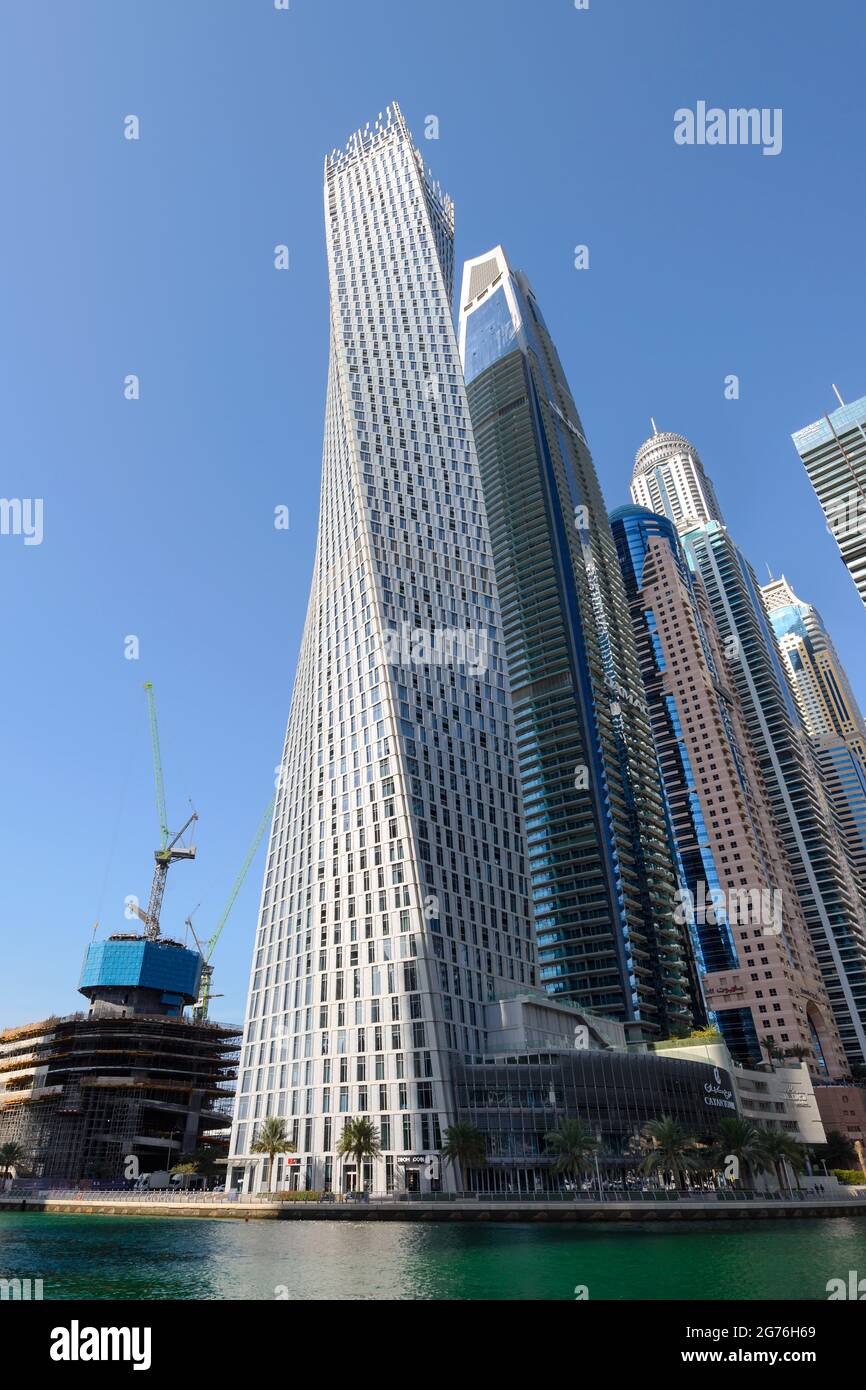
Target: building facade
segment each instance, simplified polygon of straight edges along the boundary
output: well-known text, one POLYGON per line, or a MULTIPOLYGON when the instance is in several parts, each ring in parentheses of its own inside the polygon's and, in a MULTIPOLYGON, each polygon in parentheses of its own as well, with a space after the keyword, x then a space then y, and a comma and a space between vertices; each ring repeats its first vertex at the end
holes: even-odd
POLYGON ((679 1044, 665 1044, 658 1054, 670 1059, 701 1061, 710 1066, 724 1068, 732 1080, 739 1116, 759 1130, 784 1132, 803 1145, 823 1145, 827 1138, 817 1096, 819 1092, 837 1088, 825 1086, 815 1087, 805 1063, 763 1065, 759 1068, 746 1068, 732 1064, 727 1049, 721 1040, 703 1042, 696 1039, 679 1044))
POLYGON ((837 1085, 816 1087, 816 1095, 824 1128, 827 1134, 834 1131, 844 1136, 850 1143, 861 1146, 856 1150, 859 1163, 866 1143, 866 1089, 862 1086, 837 1085))
POLYGON ((720 1071, 717 1080, 703 1063, 625 1051, 592 1048, 587 1050, 541 1051, 493 1055, 460 1065, 457 1072, 457 1099, 460 1118, 477 1127, 486 1138, 486 1165, 467 1174, 468 1189, 496 1193, 559 1190, 563 1180, 554 1170, 555 1157, 545 1139, 565 1121, 579 1118, 598 1144, 599 1172, 597 1177, 593 1159, 587 1162, 590 1183, 603 1172, 607 1182, 640 1169, 645 1150, 642 1132, 648 1123, 666 1117, 674 1118, 691 1138, 711 1142, 718 1136, 720 1120, 738 1114, 731 1073, 720 1071))
POLYGON ((672 520, 633 504, 612 512, 612 529, 624 577, 676 848, 681 888, 679 912, 688 921, 706 1007, 734 1059, 742 1066, 763 1063, 766 1050, 802 1053, 816 1079, 843 1072, 844 1057, 784 849, 778 837, 744 725, 738 697, 728 681, 724 657, 702 582, 690 571, 672 520))
MULTIPOLYGON (((662 486, 657 509, 675 523, 691 569, 702 581, 725 660, 727 674, 742 713, 743 723, 775 827, 792 872, 796 897, 806 920, 827 995, 850 1065, 861 1065, 866 1057, 866 928, 863 905, 812 749, 753 570, 718 516, 713 515, 711 498, 706 494, 694 507, 694 515, 677 522, 675 501, 662 486)), ((639 501, 639 481, 647 472, 659 479, 659 443, 682 456, 682 436, 654 435, 637 452, 631 495, 639 501)), ((771 1005, 780 1030, 789 1021, 778 999, 771 1005)))
POLYGON ((224 1160, 236 1069, 240 1030, 208 1021, 187 1021, 183 1010, 197 999, 202 956, 173 941, 119 934, 90 946, 78 988, 89 1001, 89 1013, 52 1018, 0 1033, 0 1143, 17 1142, 24 1151, 23 1171, 45 1181, 123 1180, 169 1169, 183 1154, 208 1153, 214 1161, 224 1160))
POLYGON ((844 404, 792 435, 793 442, 825 515, 828 529, 837 541, 841 557, 848 569, 862 599, 866 604, 866 396, 848 404, 844 404))
POLYGON ((318 550, 285 742, 252 964, 229 1183, 250 1182, 256 1131, 266 1115, 284 1117, 297 1149, 299 1182, 308 1188, 355 1187, 365 1176, 337 1158, 337 1143, 349 1117, 369 1117, 380 1135, 381 1156, 371 1165, 370 1186, 382 1192, 401 1170, 429 1183, 427 1157, 440 1150, 444 1129, 454 1120, 453 1065, 484 1047, 483 1003, 536 980, 518 778, 501 622, 479 475, 452 317, 453 206, 426 171, 396 103, 325 160, 324 193, 331 327, 318 550))
POLYGON ((799 599, 784 577, 763 586, 762 594, 801 709, 804 724, 810 736, 852 868, 866 898, 866 725, 832 638, 814 606, 799 599))
POLYGON ((627 1045, 625 1026, 559 1002, 526 993, 486 1006, 488 1053, 459 1064, 456 1071, 458 1117, 478 1129, 485 1138, 486 1162, 462 1175, 467 1189, 484 1193, 518 1195, 559 1189, 579 1181, 590 1191, 613 1186, 625 1195, 629 1188, 651 1185, 642 1169, 649 1145, 645 1126, 666 1117, 674 1119, 692 1141, 713 1148, 726 1118, 742 1117, 759 1129, 782 1131, 804 1145, 823 1143, 825 1136, 808 1067, 798 1062, 746 1068, 734 1062, 720 1035, 627 1045), (558 1173, 549 1135, 576 1118, 595 1142, 582 1179, 558 1173))
POLYGON ((529 282, 498 248, 465 263, 460 303, 460 347, 491 535, 514 706, 514 739, 523 786, 532 906, 538 944, 540 981, 550 994, 625 1023, 634 1038, 657 1036, 689 1027, 697 1004, 689 976, 687 935, 673 917, 676 882, 663 799, 623 585, 597 475, 565 373, 529 282))

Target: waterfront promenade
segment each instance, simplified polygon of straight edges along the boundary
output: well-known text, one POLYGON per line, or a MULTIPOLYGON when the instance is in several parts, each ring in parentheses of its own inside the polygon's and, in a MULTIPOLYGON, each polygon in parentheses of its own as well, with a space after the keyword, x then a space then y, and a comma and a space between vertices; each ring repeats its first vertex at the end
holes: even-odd
POLYGON ((439 1194, 421 1197, 400 1195, 354 1199, 270 1195, 231 1197, 223 1193, 84 1193, 76 1191, 45 1193, 11 1193, 0 1196, 0 1216, 5 1211, 63 1214, 262 1220, 420 1222, 667 1222, 679 1220, 786 1219, 866 1215, 866 1189, 858 1188, 832 1196, 738 1192, 673 1193, 665 1190, 599 1200, 596 1194, 493 1196, 439 1194))

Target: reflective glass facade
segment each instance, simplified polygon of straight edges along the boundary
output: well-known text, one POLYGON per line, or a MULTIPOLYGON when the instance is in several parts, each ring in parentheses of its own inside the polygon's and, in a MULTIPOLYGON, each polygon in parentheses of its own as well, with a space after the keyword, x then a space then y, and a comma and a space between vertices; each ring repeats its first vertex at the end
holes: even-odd
MULTIPOLYGON (((722 638, 702 575, 689 564, 672 517, 630 505, 612 514, 612 527, 625 580, 673 829, 697 965, 708 1012, 737 1061, 748 1066, 762 1061, 764 1046, 781 1052, 802 1051, 815 1078, 841 1073, 844 1061, 796 887, 749 731, 746 710, 731 676, 740 655, 739 636, 722 638)), ((670 437, 680 459, 696 457, 690 447, 684 454, 681 436, 655 436, 637 453, 636 476, 650 447, 663 474, 660 440, 670 437)), ((726 535, 715 520, 705 528, 726 535)))
MULTIPOLYGON (((727 668, 739 700, 775 826, 792 872, 797 901, 805 918, 828 997, 850 1063, 866 1061, 866 940, 864 936, 863 905, 835 825, 813 749, 809 744, 781 654, 752 569, 724 527, 714 522, 686 533, 682 538, 692 569, 701 576, 721 639, 735 653, 727 668)), ((829 1042, 819 1023, 820 1009, 816 1000, 814 1022, 825 1054, 829 1054, 829 1042)))
POLYGON ((565 374, 529 284, 498 249, 464 266, 460 343, 492 542, 515 713, 515 738, 524 796, 530 880, 542 984, 549 993, 630 1025, 638 1035, 667 1035, 692 1023, 694 1003, 686 932, 671 919, 676 881, 661 789, 625 595, 597 476, 565 374))
POLYGON ((850 863, 866 900, 866 725, 839 655, 816 607, 799 599, 784 577, 762 587, 763 597, 795 690, 806 729, 810 736, 850 863))
MULTIPOLYGON (((699 792, 675 697, 667 692, 659 678, 667 669, 655 615, 642 598, 641 589, 650 536, 658 536, 670 548, 686 593, 693 600, 690 577, 673 524, 666 519, 639 507, 622 507, 611 513, 612 530, 631 608, 638 652, 676 850, 681 885, 697 897, 698 885, 704 882, 707 892, 722 886, 706 826, 699 792)), ((720 911, 714 924, 703 922, 692 924, 692 943, 700 974, 735 967, 738 958, 725 912, 720 911)), ((711 663, 710 651, 703 646, 699 656, 711 663)), ((697 628, 703 630, 696 604, 693 610, 697 628)))
POLYGON ((829 530, 836 540, 841 554, 862 599, 866 604, 866 395, 858 400, 842 406, 792 435, 793 441, 824 512, 829 530))
POLYGON ((195 1000, 198 992, 203 958, 199 953, 168 942, 147 940, 143 938, 124 940, 109 939, 91 944, 88 948, 78 988, 84 992, 118 988, 154 990, 182 998, 188 1003, 195 1000))
POLYGON ((719 1131, 720 1120, 738 1113, 730 1073, 720 1068, 717 1075, 706 1064, 648 1054, 592 1050, 483 1058, 460 1066, 455 1077, 459 1117, 479 1127, 488 1143, 486 1169, 469 1173, 469 1186, 484 1191, 557 1189, 562 1180, 552 1172, 553 1158, 545 1144, 545 1135, 559 1128, 564 1120, 578 1118, 599 1142, 605 1169, 639 1165, 641 1131, 647 1123, 668 1116, 679 1122, 691 1138, 711 1140, 719 1131))

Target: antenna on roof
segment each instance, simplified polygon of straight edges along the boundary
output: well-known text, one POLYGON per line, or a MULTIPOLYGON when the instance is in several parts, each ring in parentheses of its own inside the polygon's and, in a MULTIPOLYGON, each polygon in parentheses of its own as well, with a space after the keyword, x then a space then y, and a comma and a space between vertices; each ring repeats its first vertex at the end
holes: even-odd
POLYGON ((840 406, 844 406, 845 403, 836 385, 832 383, 832 389, 836 396, 839 402, 840 406))

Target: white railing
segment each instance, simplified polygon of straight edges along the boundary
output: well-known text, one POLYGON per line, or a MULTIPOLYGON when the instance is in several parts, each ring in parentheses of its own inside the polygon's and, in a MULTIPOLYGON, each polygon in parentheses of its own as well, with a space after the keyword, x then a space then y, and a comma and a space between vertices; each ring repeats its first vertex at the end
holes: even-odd
POLYGON ((724 1190, 675 1190, 659 1189, 623 1193, 607 1190, 600 1198, 597 1192, 484 1193, 480 1192, 440 1193, 343 1194, 322 1194, 315 1197, 302 1194, 267 1193, 249 1194, 218 1192, 160 1190, 156 1191, 90 1190, 49 1188, 0 1194, 0 1202, 43 1201, 73 1201, 80 1204, 155 1205, 248 1205, 261 1206, 332 1205, 336 1203, 357 1206, 402 1204, 424 1202, 437 1204, 461 1202, 522 1205, 584 1203, 606 1204, 676 1202, 693 1204, 701 1202, 746 1202, 759 1203, 776 1202, 837 1203, 841 1200, 866 1201, 866 1187, 842 1187, 837 1194, 801 1192, 777 1193, 724 1190))
POLYGON ((95 1203, 184 1202, 210 1203, 233 1202, 238 1199, 236 1194, 187 1190, 174 1191, 170 1190, 144 1191, 109 1189, 103 1191, 59 1188, 41 1188, 8 1192, 0 1195, 0 1200, 23 1201, 71 1201, 95 1203))

